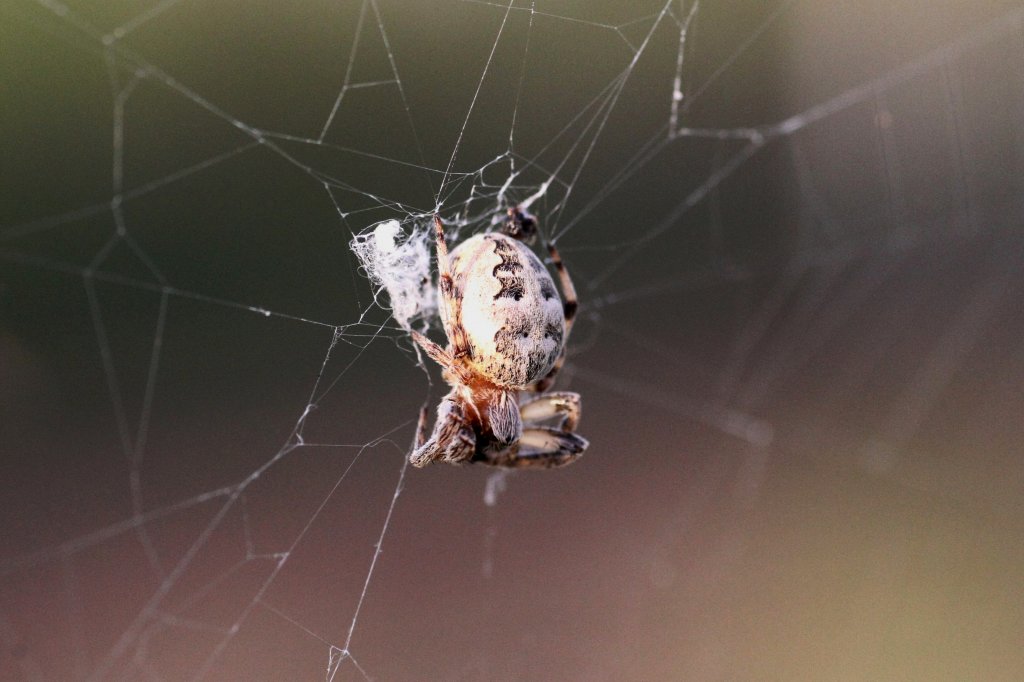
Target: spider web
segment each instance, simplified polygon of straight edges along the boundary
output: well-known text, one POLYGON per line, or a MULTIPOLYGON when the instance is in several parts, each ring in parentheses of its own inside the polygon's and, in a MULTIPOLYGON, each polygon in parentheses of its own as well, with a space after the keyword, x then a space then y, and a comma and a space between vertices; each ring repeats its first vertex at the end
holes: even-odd
POLYGON ((15 679, 888 679, 1014 679, 1024 674, 1019 631, 1022 464, 1021 229, 1024 222, 1024 7, 1019 2, 951 3, 689 2, 381 1, 231 4, 204 0, 81 2, 17 0, 3 4, 3 162, 0 273, 0 500, 0 677, 15 679), (559 385, 583 394, 582 432, 593 444, 579 465, 540 476, 444 467, 406 470, 418 412, 444 393, 437 371, 419 357, 383 280, 369 281, 349 242, 384 223, 412 233, 440 212, 453 242, 496 225, 513 204, 528 206, 563 254, 581 295, 580 315, 559 385))

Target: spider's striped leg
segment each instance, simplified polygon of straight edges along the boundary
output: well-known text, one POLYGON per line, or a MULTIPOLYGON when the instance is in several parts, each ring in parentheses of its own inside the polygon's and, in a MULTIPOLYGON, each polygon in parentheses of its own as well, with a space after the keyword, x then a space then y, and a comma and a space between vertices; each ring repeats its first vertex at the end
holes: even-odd
POLYGON ((552 468, 566 466, 580 457, 588 445, 588 441, 573 433, 547 427, 532 427, 524 430, 522 436, 516 444, 509 448, 494 452, 487 452, 476 457, 474 461, 505 468, 552 468))
POLYGON ((557 249, 553 243, 546 242, 552 263, 558 275, 563 295, 563 307, 565 323, 565 332, 563 339, 561 352, 547 375, 530 387, 532 391, 542 393, 552 385, 556 376, 564 364, 567 344, 574 322, 578 308, 578 299, 574 285, 557 249))
POLYGON ((461 314, 462 302, 460 292, 456 292, 450 266, 449 254, 444 233, 444 228, 439 216, 434 214, 436 255, 439 275, 439 286, 445 308, 444 325, 445 331, 452 349, 452 355, 457 359, 467 355, 469 351, 469 343, 461 322, 461 314))
POLYGON ((521 403, 520 412, 523 421, 531 424, 561 415, 559 428, 564 431, 575 431, 581 415, 581 400, 579 394, 572 392, 553 392, 543 394, 521 403))

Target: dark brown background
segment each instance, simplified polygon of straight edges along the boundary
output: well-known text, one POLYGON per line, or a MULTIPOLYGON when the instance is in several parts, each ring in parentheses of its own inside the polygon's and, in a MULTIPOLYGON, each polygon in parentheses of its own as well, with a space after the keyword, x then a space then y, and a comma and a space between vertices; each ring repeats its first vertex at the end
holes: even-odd
MULTIPOLYGON (((583 394, 587 457, 566 471, 512 475, 494 507, 483 502, 489 470, 439 467, 406 472, 351 639, 351 657, 374 680, 513 680, 1010 680, 1024 678, 1021 412, 1024 407, 1022 228, 1024 221, 1024 40, 1020 2, 713 2, 700 7, 686 47, 683 126, 732 130, 796 118, 795 131, 772 139, 677 219, 662 222, 743 148, 744 141, 681 137, 635 169, 628 160, 667 123, 679 32, 671 17, 655 27, 585 164, 587 106, 629 63, 663 6, 657 3, 536 2, 517 1, 508 17, 452 168, 472 172, 507 149, 510 128, 516 149, 574 184, 563 211, 559 187, 534 207, 559 241, 581 293, 581 318, 561 386, 583 394), (851 101, 815 119, 814 107, 844 93, 851 101), (624 167, 634 171, 617 190, 606 186, 624 167)), ((331 647, 343 648, 397 484, 419 405, 442 394, 416 366, 407 337, 386 324, 346 245, 352 233, 406 210, 369 209, 368 192, 428 213, 506 12, 502 3, 382 1, 368 8, 351 82, 389 79, 394 58, 409 111, 393 85, 349 91, 321 146, 276 139, 277 154, 229 122, 315 139, 345 78, 361 2, 181 0, 122 38, 109 68, 100 36, 158 6, 141 2, 72 3, 68 18, 29 0, 7 0, 0 15, 0 679, 291 680, 329 677, 331 647), (142 258, 122 239, 87 273, 114 230, 112 131, 122 130, 124 189, 133 190, 234 150, 234 156, 124 201, 122 223, 142 258), (119 129, 108 70, 122 83, 141 64, 157 65, 134 85, 119 129), (260 470, 241 497, 172 506, 244 481, 260 470), (315 407, 301 424, 305 447, 289 447, 312 394, 315 407), (146 519, 133 523, 132 471, 146 519), (341 218, 319 179, 355 187, 335 192, 341 218), (145 258, 175 287, 165 297, 145 258), (71 219, 47 219, 99 204, 71 219)), ((335 679, 362 679, 352 659, 340 663, 335 679)), ((466 183, 449 186, 448 210, 469 195, 466 183)), ((508 170, 500 164, 480 179, 500 186, 508 170)))

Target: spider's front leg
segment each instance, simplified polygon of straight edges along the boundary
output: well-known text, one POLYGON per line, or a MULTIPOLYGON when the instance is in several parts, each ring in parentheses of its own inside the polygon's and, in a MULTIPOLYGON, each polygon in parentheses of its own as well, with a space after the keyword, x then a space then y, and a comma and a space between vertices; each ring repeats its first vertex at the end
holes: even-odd
POLYGON ((466 333, 462 325, 462 305, 461 292, 456 291, 449 258, 449 254, 445 237, 443 224, 439 216, 434 214, 435 232, 435 246, 439 277, 439 286, 442 302, 445 310, 444 321, 444 330, 449 341, 453 358, 458 359, 469 354, 469 344, 466 333))
POLYGON ((455 464, 468 461, 473 457, 476 447, 476 437, 473 429, 461 403, 453 392, 444 398, 438 406, 437 416, 432 435, 410 455, 410 463, 417 467, 422 467, 435 461, 440 461, 455 464))

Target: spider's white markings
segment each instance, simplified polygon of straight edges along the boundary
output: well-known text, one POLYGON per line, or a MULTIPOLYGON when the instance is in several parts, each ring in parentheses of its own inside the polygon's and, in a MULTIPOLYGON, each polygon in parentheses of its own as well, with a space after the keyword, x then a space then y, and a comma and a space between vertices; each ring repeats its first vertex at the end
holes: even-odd
POLYGON ((502 233, 476 234, 449 254, 441 220, 435 216, 441 319, 449 344, 443 348, 415 331, 412 338, 444 369, 444 377, 452 389, 439 405, 433 433, 409 458, 418 468, 435 461, 454 463, 478 462, 508 468, 547 468, 566 465, 578 459, 589 443, 574 432, 582 409, 579 395, 571 392, 546 393, 564 359, 565 345, 577 307, 574 287, 553 244, 548 247, 566 298, 564 305, 545 265, 527 246, 536 233, 535 218, 514 207, 502 233), (525 390, 540 394, 520 405, 519 393, 525 390), (542 426, 538 422, 558 418, 557 426, 542 426))

